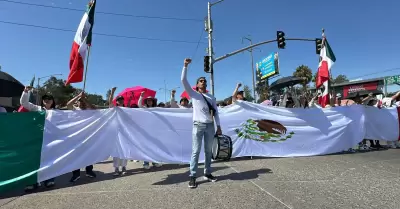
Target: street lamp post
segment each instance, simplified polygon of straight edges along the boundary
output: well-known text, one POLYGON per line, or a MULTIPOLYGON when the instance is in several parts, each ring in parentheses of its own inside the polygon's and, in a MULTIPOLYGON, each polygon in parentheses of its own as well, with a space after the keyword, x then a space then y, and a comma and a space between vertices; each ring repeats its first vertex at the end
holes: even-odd
POLYGON ((163 90, 164 91, 165 101, 166 104, 167 100, 167 93, 168 91, 171 95, 171 91, 176 89, 180 88, 180 86, 174 87, 176 88, 168 89, 167 88, 166 82, 164 79, 164 88, 159 88, 159 90, 163 90))
MULTIPOLYGON (((253 52, 253 48, 250 48, 249 51, 251 55, 251 67, 252 79, 253 97, 256 102, 257 101, 256 94, 255 80, 254 63, 253 52)), ((244 39, 248 40, 250 43, 250 45, 253 45, 252 39, 248 37, 242 37, 242 44, 244 39)))
POLYGON ((36 98, 37 96, 36 101, 37 105, 40 105, 39 95, 40 81, 42 79, 55 76, 61 76, 64 74, 54 74, 50 75, 41 77, 38 77, 37 82, 37 89, 36 92, 37 90, 36 98))

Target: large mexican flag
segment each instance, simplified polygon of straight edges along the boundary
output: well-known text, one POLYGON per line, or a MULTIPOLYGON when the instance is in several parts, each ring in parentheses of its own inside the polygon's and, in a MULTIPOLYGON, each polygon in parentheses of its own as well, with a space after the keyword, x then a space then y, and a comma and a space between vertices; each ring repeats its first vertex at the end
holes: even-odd
MULTIPOLYGON (((46 113, 42 112, 10 113, 0 114, 0 191, 19 188, 69 173, 74 170, 103 161, 111 157, 144 161, 177 164, 190 162, 192 147, 192 109, 176 108, 157 108, 139 109, 115 107, 101 110, 69 111, 51 110, 46 113)), ((232 157, 250 156, 281 157, 314 156, 340 152, 355 146, 364 138, 397 141, 399 134, 398 112, 396 108, 382 109, 358 105, 325 109, 304 109, 300 108, 288 109, 272 107, 245 102, 238 103, 218 110, 223 132, 233 140, 233 150, 232 157)), ((203 154, 199 161, 203 161, 203 154)))

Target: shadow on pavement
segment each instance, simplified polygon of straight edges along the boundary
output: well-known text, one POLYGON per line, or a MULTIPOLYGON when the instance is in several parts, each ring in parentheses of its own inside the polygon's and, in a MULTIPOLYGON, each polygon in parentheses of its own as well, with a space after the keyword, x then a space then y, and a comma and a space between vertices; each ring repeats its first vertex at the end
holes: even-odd
MULTIPOLYGON (((185 182, 189 180, 189 170, 187 170, 187 171, 183 173, 173 174, 169 174, 166 178, 161 181, 155 183, 152 185, 168 185, 177 184, 185 182)), ((225 166, 221 166, 219 167, 215 166, 217 167, 212 167, 212 171, 216 171, 226 169, 230 167, 225 166)), ((198 174, 202 174, 203 173, 203 169, 202 168, 198 168, 197 171, 198 174)))
POLYGON ((231 173, 227 175, 221 176, 218 177, 218 181, 231 180, 237 181, 250 180, 258 178, 260 174, 271 174, 273 173, 271 169, 267 168, 263 168, 261 169, 254 170, 248 171, 246 171, 238 173, 231 173))
POLYGON ((113 176, 113 173, 106 173, 94 170, 97 176, 96 178, 92 178, 86 177, 85 171, 81 171, 81 177, 78 181, 71 183, 70 178, 72 177, 72 173, 68 173, 55 178, 55 186, 51 188, 47 188, 43 186, 43 185, 34 191, 29 193, 25 193, 24 187, 20 188, 16 188, 11 191, 7 191, 3 193, 0 193, 0 199, 15 197, 22 196, 28 194, 39 193, 54 190, 82 185, 98 182, 112 180, 118 178, 122 178, 133 175, 142 174, 160 171, 164 171, 177 169, 186 168, 188 165, 165 164, 158 168, 153 168, 149 170, 146 170, 142 168, 129 169, 125 175, 117 176, 113 176))
MULTIPOLYGON (((218 181, 231 180, 238 181, 255 179, 259 177, 260 174, 271 173, 272 173, 272 170, 267 168, 262 168, 264 169, 259 169, 255 170, 242 172, 238 173, 233 173, 226 175, 221 176, 217 176, 218 181)), ((168 185, 177 184, 189 181, 189 171, 185 172, 186 173, 172 174, 168 175, 164 180, 154 183, 153 185, 168 185)), ((230 167, 224 166, 220 167, 213 167, 213 172, 229 168, 230 167)), ((200 174, 202 173, 203 169, 198 169, 197 173, 200 174)), ((198 181, 199 185, 205 181, 198 181)), ((204 175, 202 175, 197 176, 200 177, 204 175)))

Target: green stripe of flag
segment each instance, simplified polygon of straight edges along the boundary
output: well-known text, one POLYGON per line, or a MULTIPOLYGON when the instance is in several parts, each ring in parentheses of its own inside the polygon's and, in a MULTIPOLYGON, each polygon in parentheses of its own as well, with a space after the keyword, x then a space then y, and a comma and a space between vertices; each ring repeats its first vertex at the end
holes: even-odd
POLYGON ((24 113, 14 113, 0 114, 0 125, 1 129, 0 146, 0 192, 33 184, 37 182, 37 172, 40 167, 44 125, 45 123, 45 112, 28 112, 24 113))

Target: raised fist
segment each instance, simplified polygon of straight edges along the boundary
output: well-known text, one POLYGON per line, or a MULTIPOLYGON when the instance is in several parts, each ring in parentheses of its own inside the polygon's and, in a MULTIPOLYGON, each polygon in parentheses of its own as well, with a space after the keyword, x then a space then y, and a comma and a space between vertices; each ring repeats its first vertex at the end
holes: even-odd
POLYGON ((275 121, 269 120, 256 120, 254 121, 258 123, 257 124, 258 127, 261 131, 265 131, 269 133, 278 134, 286 134, 287 130, 283 125, 275 121))
POLYGON ((26 92, 30 91, 33 87, 29 86, 26 86, 24 90, 26 92))
POLYGON ((186 67, 190 64, 192 60, 190 58, 186 58, 184 61, 184 66, 186 67))

